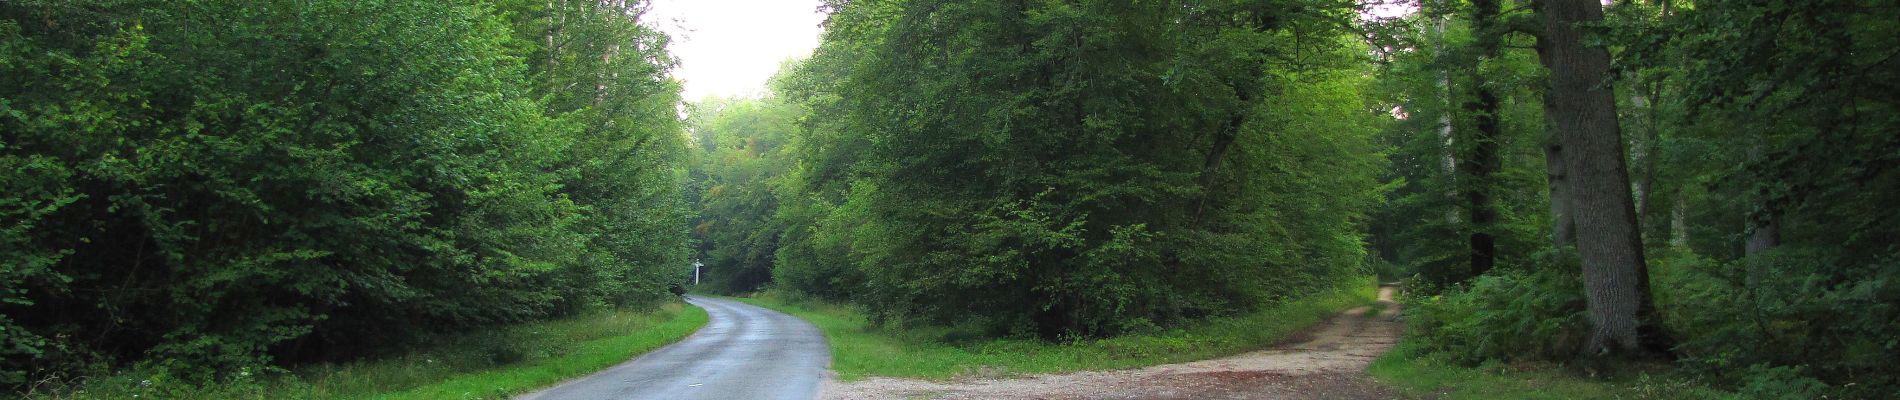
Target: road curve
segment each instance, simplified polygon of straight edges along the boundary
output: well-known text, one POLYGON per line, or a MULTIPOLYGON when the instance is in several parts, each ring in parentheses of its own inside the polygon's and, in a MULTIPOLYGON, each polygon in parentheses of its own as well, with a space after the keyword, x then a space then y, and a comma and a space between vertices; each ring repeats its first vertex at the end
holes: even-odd
POLYGON ((683 340, 603 371, 522 396, 515 400, 670 399, 814 399, 830 362, 829 350, 822 333, 809 323, 790 315, 729 300, 687 296, 687 301, 706 310, 710 318, 707 325, 683 340))

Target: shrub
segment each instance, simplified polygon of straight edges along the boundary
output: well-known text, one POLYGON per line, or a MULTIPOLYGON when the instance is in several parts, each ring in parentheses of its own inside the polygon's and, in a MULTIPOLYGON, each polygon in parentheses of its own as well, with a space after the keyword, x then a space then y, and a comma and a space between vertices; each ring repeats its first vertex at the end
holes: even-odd
POLYGON ((1875 262, 1853 262, 1830 250, 1815 248, 1787 248, 1725 264, 1692 257, 1670 258, 1657 267, 1658 307, 1664 311, 1665 324, 1680 341, 1677 350, 1685 365, 1731 381, 1746 392, 1817 393, 1850 398, 1873 397, 1900 389, 1900 366, 1892 361, 1900 347, 1900 287, 1900 261, 1890 256, 1875 262))
POLYGON ((1585 302, 1578 276, 1569 269, 1546 268, 1533 271, 1501 270, 1476 278, 1466 287, 1454 286, 1437 295, 1409 299, 1408 323, 1413 335, 1426 349, 1442 353, 1444 357, 1455 362, 1475 365, 1486 360, 1561 359, 1574 353, 1587 333, 1585 302))

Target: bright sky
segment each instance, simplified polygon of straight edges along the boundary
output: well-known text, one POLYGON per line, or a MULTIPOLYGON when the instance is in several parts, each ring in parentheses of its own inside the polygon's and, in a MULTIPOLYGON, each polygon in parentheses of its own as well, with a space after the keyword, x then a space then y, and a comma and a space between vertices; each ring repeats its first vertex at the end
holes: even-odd
POLYGON ((808 56, 818 44, 823 16, 818 12, 819 0, 654 0, 648 19, 675 38, 669 48, 682 62, 673 75, 684 82, 684 99, 693 101, 709 96, 753 96, 763 92, 767 81, 785 59, 808 56))

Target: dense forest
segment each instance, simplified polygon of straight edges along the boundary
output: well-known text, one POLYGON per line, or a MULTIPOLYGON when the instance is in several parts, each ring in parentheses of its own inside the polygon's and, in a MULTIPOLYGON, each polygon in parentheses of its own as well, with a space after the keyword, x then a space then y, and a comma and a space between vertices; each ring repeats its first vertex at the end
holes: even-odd
POLYGON ((962 326, 992 337, 1071 341, 1157 331, 1243 314, 1377 276, 1404 286, 1409 340, 1460 363, 1556 362, 1598 372, 1665 364, 1748 398, 1880 398, 1900 388, 1900 179, 1900 2, 1889 0, 1678 1, 1485 0, 1370 3, 1341 0, 1012 1, 826 0, 823 41, 811 57, 786 62, 761 97, 681 100, 665 36, 643 19, 644 1, 595 0, 345 1, 34 1, 0 2, 0 358, 0 385, 18 386, 51 374, 90 374, 136 365, 209 381, 262 368, 367 357, 432 335, 667 301, 668 285, 686 283, 694 258, 706 265, 698 291, 735 295, 765 290, 858 308, 880 326, 962 326))
POLYGON ((790 67, 774 81, 774 94, 764 99, 707 104, 693 131, 706 155, 700 233, 717 284, 730 291, 751 290, 772 276, 781 287, 827 299, 857 303, 888 323, 975 324, 997 335, 1030 335, 1050 339, 1099 336, 1177 325, 1191 318, 1233 313, 1326 287, 1361 272, 1365 254, 1356 231, 1377 195, 1378 155, 1371 138, 1382 122, 1361 94, 1371 84, 1369 65, 1358 62, 1366 46, 1330 19, 1351 17, 1351 9, 1279 10, 1235 5, 1179 8, 1163 3, 1061 5, 855 2, 834 5, 824 43, 812 58, 790 67))
POLYGON ((1475 1, 1378 4, 1321 1, 1095 2, 854 1, 831 2, 825 41, 814 56, 782 70, 766 98, 704 102, 690 127, 702 153, 694 190, 702 212, 695 230, 716 290, 739 294, 766 286, 859 306, 887 324, 979 325, 993 334, 1075 339, 1179 326, 1201 317, 1237 314, 1371 272, 1406 282, 1413 338, 1465 362, 1546 360, 1615 369, 1616 360, 1670 361, 1750 397, 1879 397, 1900 385, 1889 359, 1900 352, 1900 241, 1900 131, 1898 5, 1889 1, 1796 1, 1743 4, 1658 1, 1475 1), (1417 7, 1401 16, 1377 17, 1377 8, 1417 7))
POLYGON ((34 378, 139 362, 174 371, 187 379, 215 379, 271 365, 358 357, 435 333, 568 315, 590 307, 645 304, 663 300, 690 256, 689 211, 680 191, 689 154, 676 109, 679 88, 666 76, 673 62, 664 50, 667 38, 636 20, 637 5, 620 2, 544 2, 332 1, 126 1, 8 1, 0 4, 0 207, 6 218, 0 241, 0 384, 18 385, 34 378))

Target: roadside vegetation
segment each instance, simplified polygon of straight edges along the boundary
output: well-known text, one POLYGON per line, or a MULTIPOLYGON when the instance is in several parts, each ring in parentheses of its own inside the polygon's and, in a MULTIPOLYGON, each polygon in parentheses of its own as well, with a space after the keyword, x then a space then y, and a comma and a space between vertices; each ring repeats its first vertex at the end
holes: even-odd
POLYGON ((493 328, 475 333, 444 335, 431 338, 410 351, 375 360, 304 365, 278 375, 241 370, 237 378, 213 385, 202 385, 173 376, 160 369, 136 370, 109 376, 36 382, 24 397, 31 399, 123 399, 148 398, 211 399, 391 399, 504 399, 607 368, 690 335, 708 321, 704 310, 679 303, 671 303, 654 310, 618 310, 591 312, 556 320, 493 328))
POLYGON ((310 366, 388 358, 451 333, 508 331, 510 326, 571 318, 591 310, 652 308, 673 300, 667 287, 685 274, 691 252, 682 187, 687 153, 665 36, 638 21, 640 5, 622 2, 261 0, 155 1, 0 1, 0 392, 21 392, 48 378, 103 377, 130 371, 155 371, 154 385, 224 387, 227 382, 268 379, 310 366))
MULTIPOLYGON (((1900 391, 1900 283, 1900 211, 1900 92, 1900 57, 1900 7, 1889 1, 1475 1, 1423 2, 1420 12, 1367 25, 1393 51, 1382 54, 1378 95, 1407 114, 1379 136, 1392 161, 1384 181, 1394 185, 1370 225, 1372 253, 1407 280, 1408 351, 1373 368, 1391 376, 1461 388, 1476 398, 1529 396, 1542 386, 1606 389, 1577 397, 1602 397, 1642 373, 1705 385, 1746 398, 1887 398, 1900 391), (1488 374, 1521 365, 1550 365, 1549 372, 1488 374), (1451 369, 1404 368, 1404 358, 1451 369)), ((1686 399, 1721 395, 1683 392, 1686 399)))
POLYGON ((1206 319, 1185 327, 1134 333, 1108 338, 1052 342, 1031 337, 1013 338, 989 337, 970 327, 931 327, 893 328, 871 324, 866 314, 851 307, 780 291, 769 291, 737 300, 792 314, 813 323, 825 334, 833 353, 832 369, 845 381, 871 377, 902 377, 940 380, 959 377, 986 377, 1130 368, 1214 358, 1267 347, 1344 309, 1373 304, 1378 287, 1369 278, 1353 280, 1334 289, 1321 291, 1242 315, 1206 319))
POLYGON ((1507 363, 1496 361, 1474 364, 1447 359, 1444 355, 1425 349, 1417 339, 1407 339, 1371 364, 1368 371, 1377 382, 1395 389, 1403 396, 1444 400, 1471 400, 1512 399, 1527 400, 1616 399, 1621 400, 1742 399, 1735 394, 1710 388, 1693 375, 1665 363, 1625 365, 1613 370, 1597 371, 1608 375, 1591 376, 1557 364, 1538 362, 1507 363))

